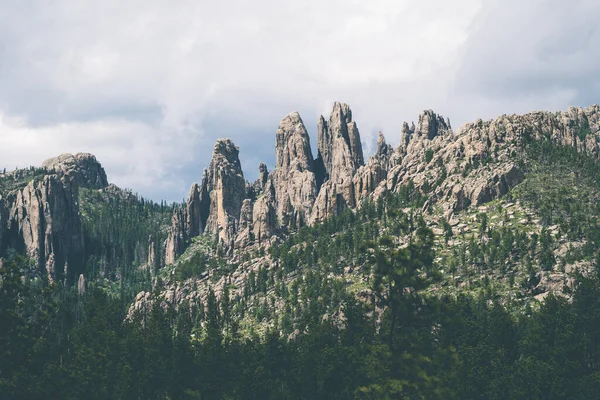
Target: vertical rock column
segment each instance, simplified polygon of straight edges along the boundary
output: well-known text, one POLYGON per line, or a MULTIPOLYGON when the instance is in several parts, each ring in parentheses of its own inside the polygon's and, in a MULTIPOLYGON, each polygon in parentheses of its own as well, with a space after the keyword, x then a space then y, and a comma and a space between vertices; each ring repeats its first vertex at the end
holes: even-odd
POLYGON ((305 225, 317 195, 317 184, 314 169, 314 163, 308 133, 300 116, 296 111, 284 117, 280 122, 276 135, 276 168, 274 172, 274 186, 277 208, 277 215, 280 225, 286 227, 293 226, 298 227, 305 225))

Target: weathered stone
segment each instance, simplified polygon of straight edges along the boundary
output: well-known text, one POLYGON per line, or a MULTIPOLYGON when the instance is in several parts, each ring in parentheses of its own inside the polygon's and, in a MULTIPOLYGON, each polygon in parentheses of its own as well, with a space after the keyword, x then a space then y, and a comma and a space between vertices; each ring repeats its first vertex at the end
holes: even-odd
POLYGON ((108 180, 104 169, 92 154, 86 153, 79 153, 75 155, 66 153, 57 157, 51 158, 43 162, 42 167, 46 169, 50 172, 59 172, 74 178, 80 187, 97 188, 103 188, 108 186, 108 180))
POLYGON ((147 266, 153 274, 159 267, 157 263, 158 258, 157 257, 157 249, 154 241, 152 235, 150 235, 148 241, 148 255, 147 266))
POLYGON ((253 224, 253 205, 251 199, 245 199, 242 204, 240 216, 240 220, 239 224, 238 231, 235 241, 235 248, 244 248, 254 241, 253 224))
POLYGON ((263 163, 261 162, 259 165, 259 176, 258 181, 260 185, 263 190, 267 182, 268 176, 269 175, 267 166, 263 163))
POLYGON ((171 226, 169 230, 167 238, 164 244, 165 250, 165 265, 173 264, 179 256, 183 254, 188 238, 186 233, 187 231, 187 210, 181 207, 177 207, 174 211, 171 226))
POLYGON ((80 297, 84 295, 85 295, 86 289, 86 283, 85 278, 83 274, 80 274, 78 280, 78 285, 77 283, 78 290, 78 294, 80 297))
POLYGON ((218 139, 215 145, 212 159, 206 175, 206 190, 210 199, 209 214, 205 229, 207 233, 218 235, 219 241, 228 247, 232 247, 239 221, 241 207, 245 194, 245 182, 239 159, 239 150, 230 139, 218 139))
POLYGON ((271 178, 267 182, 265 191, 256 201, 253 208, 253 231, 255 239, 259 243, 270 238, 272 236, 278 232, 277 213, 275 207, 275 189, 271 178))
POLYGON ((73 175, 47 175, 39 179, 32 180, 24 189, 14 191, 8 195, 4 204, 7 209, 3 214, 6 232, 3 236, 3 248, 11 247, 26 254, 35 261, 39 269, 47 274, 50 281, 66 279, 73 283, 83 268, 83 236, 78 201, 78 187, 76 179, 73 175), (71 266, 69 271, 67 265, 71 266))
POLYGON ((191 187, 189 195, 186 203, 187 207, 187 211, 186 232, 189 237, 194 237, 203 233, 203 223, 202 218, 203 210, 201 186, 195 183, 191 187))
POLYGON ((383 134, 380 132, 378 137, 377 152, 371 157, 366 165, 359 168, 353 179, 353 184, 355 192, 355 198, 358 204, 372 194, 382 181, 384 181, 387 177, 390 160, 393 153, 393 148, 386 144, 383 134))
POLYGON ((299 227, 305 224, 317 194, 317 188, 314 170, 314 162, 311 150, 309 137, 302 120, 297 112, 289 114, 282 119, 276 134, 276 168, 274 172, 274 179, 278 218, 280 226, 292 226, 299 227))
POLYGON ((328 124, 321 118, 319 122, 319 157, 322 161, 325 174, 328 178, 320 188, 319 194, 311 215, 311 222, 313 223, 338 213, 345 208, 352 208, 356 207, 356 201, 353 178, 354 174, 364 163, 360 135, 355 123, 352 119, 352 113, 348 105, 335 102, 328 124), (328 199, 324 198, 326 192, 328 199))

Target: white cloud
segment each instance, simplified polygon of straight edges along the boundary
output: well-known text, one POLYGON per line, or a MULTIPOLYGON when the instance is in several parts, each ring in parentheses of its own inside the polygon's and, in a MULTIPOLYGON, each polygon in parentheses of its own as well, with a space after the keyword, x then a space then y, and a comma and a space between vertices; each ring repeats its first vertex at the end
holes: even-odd
POLYGON ((192 159, 193 153, 185 150, 190 141, 189 137, 180 137, 177 145, 162 133, 157 131, 152 127, 139 122, 132 122, 124 120, 109 120, 80 123, 76 122, 62 123, 48 127, 32 128, 22 119, 0 114, 0 146, 2 150, 2 162, 0 166, 9 170, 17 166, 41 165, 42 161, 62 153, 93 152, 97 157, 112 173, 109 179, 121 186, 139 190, 143 195, 158 196, 165 193, 179 193, 185 184, 183 180, 176 177, 176 170, 192 159))
POLYGON ((240 145, 247 176, 254 177, 257 159, 273 163, 274 132, 281 116, 298 109, 314 137, 317 115, 329 113, 334 99, 350 103, 367 147, 373 144, 376 130, 382 129, 392 144, 398 142, 402 120, 415 120, 422 109, 433 108, 459 123, 482 116, 541 108, 563 108, 572 102, 590 100, 588 87, 600 88, 596 75, 600 53, 592 16, 600 11, 593 0, 566 2, 535 0, 527 3, 495 0, 419 1, 400 0, 346 1, 201 1, 117 0, 57 1, 25 0, 4 4, 0 10, 0 136, 0 158, 6 166, 27 165, 61 152, 83 150, 95 153, 106 168, 111 181, 157 198, 181 199, 191 180, 199 180, 202 167, 208 164, 214 138, 230 135, 240 145), (588 82, 576 79, 581 74, 588 82))

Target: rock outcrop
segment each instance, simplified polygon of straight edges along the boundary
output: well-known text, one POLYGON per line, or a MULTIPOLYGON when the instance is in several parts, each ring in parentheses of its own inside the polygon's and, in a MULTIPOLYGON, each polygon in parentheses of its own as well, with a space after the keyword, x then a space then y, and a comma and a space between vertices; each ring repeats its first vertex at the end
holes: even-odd
POLYGON ((377 149, 376 153, 371 157, 366 165, 359 168, 354 177, 353 182, 355 193, 355 198, 359 201, 367 198, 374 192, 381 182, 386 181, 391 158, 394 152, 393 147, 387 144, 381 131, 378 136, 377 149))
POLYGON ((65 153, 57 157, 51 158, 43 162, 42 167, 46 169, 51 173, 61 173, 74 178, 80 187, 95 188, 103 188, 108 186, 107 176, 105 171, 94 155, 87 153, 79 153, 74 155, 65 153))
POLYGON ((242 204, 240 215, 240 218, 237 235, 235 239, 235 248, 244 248, 253 242, 254 238, 253 227, 253 205, 251 199, 245 199, 242 204))
POLYGON ((204 170, 201 184, 194 183, 191 187, 185 206, 176 208, 164 247, 165 251, 164 260, 166 264, 172 264, 182 254, 192 238, 205 232, 218 236, 220 242, 229 248, 233 248, 240 221, 240 215, 243 201, 246 196, 246 186, 239 158, 239 150, 230 139, 220 139, 215 143, 212 159, 208 169, 204 170))
POLYGON ((239 148, 229 139, 218 139, 214 147, 213 156, 202 185, 209 197, 209 212, 205 229, 207 233, 218 235, 219 241, 232 248, 239 221, 242 203, 246 194, 244 177, 239 158, 239 148))
POLYGON ((287 226, 291 225, 299 227, 306 223, 317 194, 317 185, 314 170, 314 162, 310 145, 310 139, 299 113, 295 112, 289 114, 282 119, 276 134, 276 168, 274 172, 274 180, 278 218, 280 226, 287 226))
POLYGON ((201 186, 195 183, 191 186, 186 205, 186 218, 187 216, 186 225, 186 233, 188 237, 194 237, 203 233, 204 229, 204 222, 206 222, 208 212, 207 207, 207 194, 203 191, 201 186))
POLYGON ((23 188, 9 193, 3 201, 2 224, 2 249, 12 248, 27 255, 37 264, 38 270, 47 275, 49 281, 60 281, 65 280, 74 283, 83 267, 83 235, 78 203, 78 186, 76 176, 51 174, 32 180, 23 188))
POLYGON ((217 235, 221 243, 230 248, 241 248, 270 239, 274 235, 291 231, 305 224, 313 224, 340 213, 346 208, 355 209, 367 198, 376 199, 385 194, 397 192, 407 184, 429 197, 429 203, 438 202, 448 215, 472 205, 480 205, 505 194, 525 178, 518 159, 522 147, 527 140, 549 140, 599 158, 600 111, 597 105, 586 109, 572 108, 563 113, 536 112, 520 116, 505 116, 486 122, 480 120, 463 126, 455 134, 448 119, 426 109, 419 117, 417 124, 403 123, 400 145, 394 150, 380 132, 375 153, 365 165, 359 132, 348 105, 335 102, 329 120, 321 116, 318 122, 317 158, 313 159, 308 132, 299 114, 295 112, 287 115, 281 120, 276 135, 276 167, 270 174, 265 164, 260 163, 258 178, 253 184, 244 182, 237 147, 228 139, 218 139, 210 166, 204 173, 201 185, 193 185, 186 206, 176 213, 167 249, 171 261, 181 254, 183 248, 180 244, 203 232, 217 235))
POLYGON ((177 207, 174 212, 168 234, 164 244, 165 252, 165 265, 173 264, 180 255, 182 255, 185 250, 189 237, 186 235, 189 230, 187 224, 188 218, 188 214, 186 209, 182 207, 177 207))
POLYGON ((259 173, 258 184, 261 189, 264 190, 269 175, 267 166, 263 163, 259 163, 259 173))
POLYGON ((321 187, 314 207, 312 211, 310 222, 314 223, 337 214, 346 208, 355 208, 356 202, 353 178, 355 173, 364 163, 362 147, 360 136, 356 123, 352 119, 352 113, 348 105, 335 102, 328 124, 322 116, 319 121, 318 134, 319 132, 318 145, 319 155, 317 165, 322 166, 323 170, 320 175, 324 176, 324 182, 321 187))
POLYGON ((338 176, 344 173, 344 169, 348 168, 354 171, 364 164, 362 146, 359 132, 355 122, 352 120, 352 112, 347 104, 335 102, 328 124, 321 115, 318 125, 318 156, 322 161, 326 172, 326 176, 335 181, 338 176))
POLYGON ((153 235, 150 235, 148 241, 148 252, 147 267, 150 269, 151 273, 155 273, 159 266, 156 262, 160 259, 157 256, 157 248, 154 240, 152 236, 153 235))
POLYGON ((254 236, 257 241, 261 242, 271 237, 278 232, 278 228, 276 207, 275 188, 272 179, 269 179, 266 184, 264 193, 255 201, 253 212, 253 224, 254 236))

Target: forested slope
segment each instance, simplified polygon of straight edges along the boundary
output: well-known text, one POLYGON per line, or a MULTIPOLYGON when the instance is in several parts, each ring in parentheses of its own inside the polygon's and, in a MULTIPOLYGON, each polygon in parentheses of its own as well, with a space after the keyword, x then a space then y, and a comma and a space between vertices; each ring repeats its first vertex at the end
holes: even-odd
POLYGON ((109 184, 101 165, 90 154, 65 155, 47 161, 43 167, 4 173, 0 180, 0 398, 5 399, 268 399, 594 399, 600 386, 600 280, 599 276, 600 112, 597 106, 560 113, 535 113, 467 124, 454 133, 448 120, 426 110, 414 126, 405 125, 401 144, 395 150, 380 136, 376 153, 365 161, 358 130, 348 105, 336 103, 329 120, 319 119, 317 156, 313 158, 307 131, 297 112, 283 118, 276 134, 277 167, 271 172, 261 163, 257 182, 245 182, 236 146, 229 140, 219 140, 201 183, 193 185, 185 204, 158 204, 109 184))

